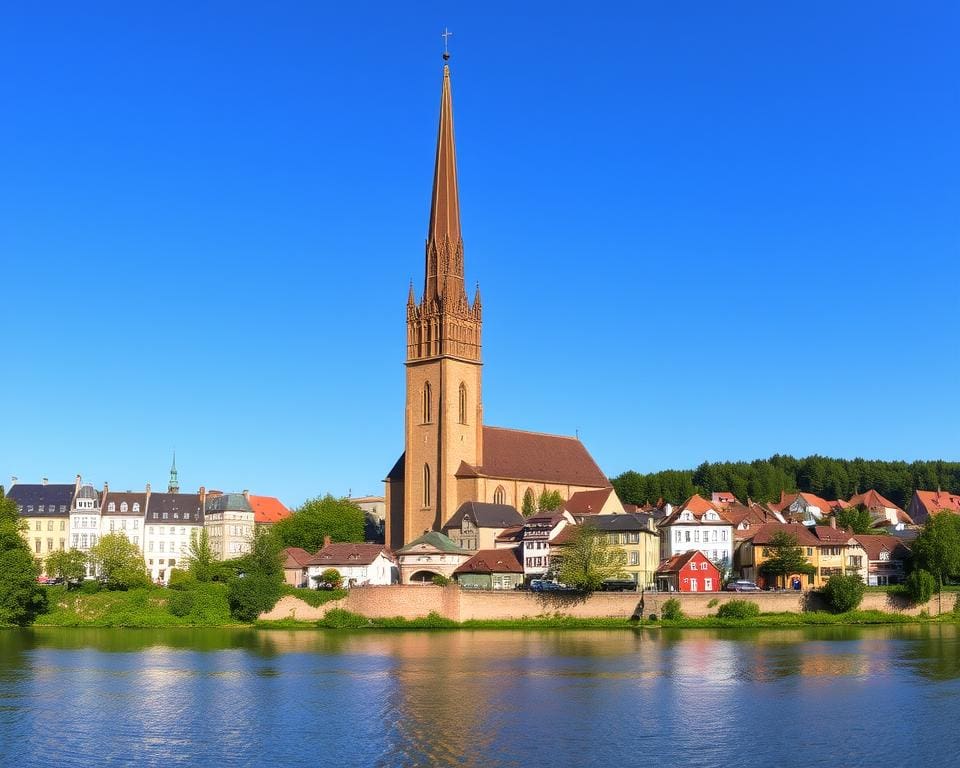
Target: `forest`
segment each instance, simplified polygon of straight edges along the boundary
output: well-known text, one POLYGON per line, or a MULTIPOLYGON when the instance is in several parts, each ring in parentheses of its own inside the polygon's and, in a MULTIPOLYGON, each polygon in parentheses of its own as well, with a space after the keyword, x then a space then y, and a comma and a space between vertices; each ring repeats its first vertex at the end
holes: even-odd
POLYGON ((749 498, 759 502, 779 501, 782 492, 810 492, 828 500, 846 499, 872 488, 905 510, 915 489, 960 492, 960 462, 933 460, 911 462, 830 458, 817 455, 800 458, 779 454, 766 459, 758 459, 751 462, 705 462, 693 470, 667 470, 646 474, 628 471, 610 479, 623 503, 641 504, 654 503, 661 499, 677 505, 696 492, 708 498, 713 491, 730 491, 743 503, 749 498))

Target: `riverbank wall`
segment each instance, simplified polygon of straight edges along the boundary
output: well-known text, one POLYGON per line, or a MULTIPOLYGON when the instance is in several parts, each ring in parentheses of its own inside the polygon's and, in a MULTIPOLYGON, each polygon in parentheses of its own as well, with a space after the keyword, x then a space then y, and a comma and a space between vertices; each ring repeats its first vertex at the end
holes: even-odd
MULTIPOLYGON (((373 619, 401 617, 408 619, 422 618, 432 613, 457 622, 472 620, 511 620, 549 615, 560 615, 578 618, 648 618, 652 615, 661 616, 663 602, 672 598, 679 600, 683 613, 692 619, 715 615, 719 605, 732 599, 747 600, 758 604, 762 613, 803 612, 827 609, 816 592, 740 593, 597 593, 586 595, 558 593, 464 591, 456 586, 439 587, 431 585, 395 585, 382 587, 370 586, 353 588, 345 598, 313 607, 293 596, 284 596, 271 611, 260 615, 261 620, 285 620, 315 621, 324 617, 328 611, 337 608, 373 619)), ((915 605, 899 595, 883 592, 867 592, 859 609, 918 615, 923 611, 932 616, 953 610, 960 593, 945 593, 940 601, 936 596, 926 604, 915 605)))

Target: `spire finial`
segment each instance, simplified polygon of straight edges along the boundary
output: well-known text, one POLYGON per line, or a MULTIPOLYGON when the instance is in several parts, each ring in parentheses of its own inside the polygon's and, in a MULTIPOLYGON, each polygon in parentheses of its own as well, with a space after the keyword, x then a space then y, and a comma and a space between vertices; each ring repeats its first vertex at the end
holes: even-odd
POLYGON ((445 26, 444 32, 440 35, 444 40, 444 51, 442 55, 443 60, 447 62, 450 58, 450 54, 448 48, 448 38, 454 33, 450 32, 445 26))

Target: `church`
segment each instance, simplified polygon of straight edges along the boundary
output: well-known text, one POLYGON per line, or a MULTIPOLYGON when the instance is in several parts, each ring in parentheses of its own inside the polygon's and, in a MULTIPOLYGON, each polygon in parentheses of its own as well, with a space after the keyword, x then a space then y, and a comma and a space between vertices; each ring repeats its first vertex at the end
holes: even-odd
POLYGON ((424 289, 418 303, 411 283, 406 308, 407 341, 404 451, 386 478, 386 544, 396 550, 430 531, 438 531, 468 501, 522 506, 525 498, 536 500, 544 490, 558 491, 566 501, 576 492, 610 488, 610 482, 577 438, 486 426, 483 422, 481 341, 482 309, 479 285, 471 302, 466 296, 463 241, 461 233, 452 98, 448 54, 444 54, 439 124, 425 260, 424 289))

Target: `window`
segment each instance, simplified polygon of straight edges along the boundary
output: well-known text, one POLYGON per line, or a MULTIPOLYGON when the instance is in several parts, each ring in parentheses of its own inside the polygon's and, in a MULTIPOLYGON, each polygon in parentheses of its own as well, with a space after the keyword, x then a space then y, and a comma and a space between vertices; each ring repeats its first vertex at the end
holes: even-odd
POLYGON ((700 570, 704 570, 703 571, 707 570, 707 566, 708 567, 706 562, 701 562, 700 566, 700 570))
POLYGON ((502 486, 498 486, 494 494, 494 504, 505 504, 505 490, 502 486))
POLYGON ((115 512, 116 510, 116 506, 115 502, 110 502, 108 505, 108 512, 115 512))
POLYGON ((467 393, 465 384, 461 381, 459 388, 459 424, 467 424, 467 393))
POLYGON ((138 530, 139 528, 139 520, 134 519, 132 526, 134 530, 138 530))
POLYGON ((52 538, 48 538, 47 541, 47 551, 51 553, 54 549, 54 541, 52 538))
POLYGON ((675 533, 675 540, 678 544, 681 540, 681 532, 678 528, 675 533))
POLYGON ((49 531, 53 531, 54 529, 54 522, 52 519, 48 521, 47 530, 49 531))
POLYGON ((165 551, 165 542, 160 540, 159 545, 159 552, 162 553, 165 551))
POLYGON ((127 520, 123 518, 120 522, 121 529, 124 530, 127 528, 127 520))
POLYGON ((59 530, 61 531, 65 531, 65 522, 67 521, 61 520, 60 523, 59 530))
POLYGON ((43 513, 45 512, 45 505, 39 505, 38 510, 38 512, 42 514, 43 513))
POLYGON ((431 503, 431 487, 430 489, 431 479, 429 464, 424 464, 423 471, 423 492, 422 507, 430 507, 431 503))
POLYGON ((629 565, 639 565, 639 552, 635 551, 631 551, 629 554, 629 565))
POLYGON ((430 383, 426 382, 422 391, 422 423, 430 423, 432 420, 432 393, 430 383))
POLYGON ((164 520, 168 519, 168 513, 164 512, 162 515, 162 519, 164 519, 164 520))
POLYGON ((685 542, 688 543, 691 541, 691 535, 689 530, 688 530, 684 532, 685 534, 685 542))
POLYGON ((36 540, 35 538, 35 550, 36 554, 40 554, 41 552, 41 539, 37 538, 36 540))
POLYGON ((889 552, 885 550, 881 550, 879 554, 879 560, 884 561, 889 561, 890 559, 890 554, 889 552))
POLYGON ((140 506, 138 502, 134 502, 132 510, 135 514, 140 512, 140 506))
POLYGON ((811 547, 807 547, 806 550, 806 555, 809 557, 813 556, 813 548, 811 547))
POLYGON ((132 538, 132 543, 135 545, 139 546, 139 537, 135 534, 132 538))
POLYGON ((37 520, 35 524, 35 530, 37 531, 41 531, 42 529, 42 521, 38 520, 37 520))
POLYGON ((122 502, 120 508, 121 513, 125 514, 127 513, 129 508, 127 502, 122 502))
POLYGON ((114 532, 115 528, 115 522, 112 518, 109 523, 109 528, 110 532, 114 532))
POLYGON ((694 535, 693 538, 694 542, 699 542, 700 540, 700 533, 699 529, 694 531, 694 535))
POLYGON ((698 564, 695 562, 691 562, 690 565, 690 570, 694 571, 698 570, 698 564))

